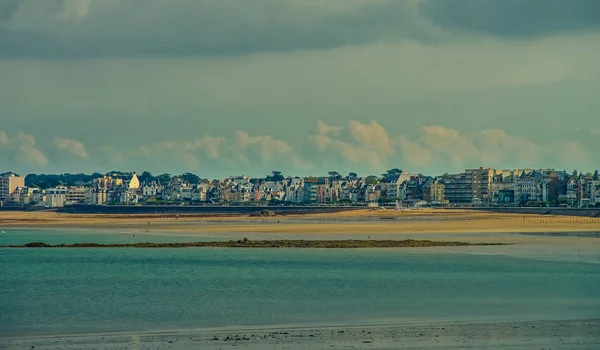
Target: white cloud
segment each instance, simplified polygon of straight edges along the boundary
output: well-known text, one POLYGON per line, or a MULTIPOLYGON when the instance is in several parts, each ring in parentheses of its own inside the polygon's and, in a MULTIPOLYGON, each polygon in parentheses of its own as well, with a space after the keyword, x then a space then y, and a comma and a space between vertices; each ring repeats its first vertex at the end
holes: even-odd
POLYGON ((224 137, 218 136, 214 137, 209 135, 204 135, 200 140, 201 146, 209 157, 214 159, 218 159, 221 153, 221 149, 226 140, 224 137))
POLYGON ((321 121, 319 121, 317 125, 317 129, 319 134, 326 135, 335 136, 339 136, 344 127, 339 126, 335 126, 326 124, 321 121))
MULTIPOLYGON (((246 131, 239 131, 228 137, 207 135, 191 140, 167 140, 125 148, 110 146, 95 148, 97 152, 89 153, 83 143, 73 139, 55 138, 50 145, 78 158, 104 157, 102 164, 113 167, 139 167, 157 169, 167 172, 186 171, 222 173, 226 171, 254 173, 270 168, 299 173, 316 170, 321 171, 335 169, 375 173, 393 167, 434 174, 440 171, 456 172, 466 168, 485 166, 498 168, 537 167, 556 167, 583 168, 592 163, 595 154, 578 140, 558 139, 538 141, 509 133, 502 129, 488 129, 466 132, 440 125, 423 125, 413 137, 406 133, 391 137, 389 131, 375 121, 365 123, 351 121, 345 126, 328 125, 322 122, 317 124, 316 133, 307 136, 303 144, 297 145, 270 135, 253 135, 246 131)), ((22 133, 10 135, 0 130, 0 159, 14 165, 45 165, 48 161, 33 135, 22 133)))
POLYGON ((547 154, 549 150, 545 145, 539 145, 528 139, 508 135, 504 130, 498 129, 487 129, 471 135, 480 155, 482 162, 498 164, 506 160, 507 156, 513 155, 519 160, 520 164, 534 164, 541 161, 547 154))
POLYGON ((7 134, 5 132, 0 130, 0 145, 7 146, 9 145, 9 140, 7 134))
POLYGON ((333 152, 334 156, 339 156, 343 159, 353 164, 357 164, 364 163, 374 167, 381 167, 383 163, 383 160, 380 154, 348 143, 338 139, 334 139, 326 135, 319 135, 317 134, 308 136, 308 143, 315 146, 317 150, 321 152, 316 158, 320 158, 323 162, 327 162, 328 156, 323 152, 333 152))
POLYGON ((420 137, 425 145, 427 147, 433 151, 446 157, 450 157, 454 165, 464 165, 466 159, 470 159, 476 157, 479 152, 472 142, 472 141, 465 137, 462 137, 457 130, 451 129, 438 125, 427 125, 420 128, 420 137))
POLYGON ((442 164, 446 167, 460 168, 469 167, 487 166, 500 168, 507 167, 534 167, 553 162, 556 166, 576 164, 585 164, 589 159, 589 151, 580 143, 576 141, 554 141, 543 143, 538 143, 523 137, 514 136, 501 129, 489 129, 466 133, 462 133, 457 130, 439 125, 427 125, 420 128, 419 136, 413 138, 403 135, 397 138, 395 143, 400 147, 400 151, 407 162, 414 166, 425 166, 437 164, 442 164))
POLYGON ((317 134, 309 135, 306 142, 315 149, 321 152, 318 157, 326 163, 328 158, 325 152, 329 152, 334 157, 338 157, 353 164, 359 164, 363 163, 376 168, 381 168, 384 164, 387 157, 393 153, 392 145, 387 131, 379 124, 373 121, 368 124, 364 124, 357 121, 350 121, 348 124, 348 135, 341 135, 345 128, 337 126, 330 126, 322 122, 318 123, 317 134), (344 137, 349 140, 347 141, 337 137, 344 137))
POLYGON ((259 157, 262 162, 268 162, 276 158, 286 156, 290 156, 294 154, 294 152, 290 145, 285 141, 273 138, 272 136, 265 135, 251 137, 248 132, 242 131, 235 132, 235 141, 232 148, 237 157, 238 160, 245 163, 249 162, 249 157, 254 155, 259 157))
POLYGON ((402 152, 402 153, 407 162, 413 166, 418 167, 426 165, 431 164, 432 158, 432 150, 422 145, 418 142, 413 141, 407 136, 402 135, 395 141, 402 152))
POLYGON ((191 141, 179 140, 169 140, 157 142, 150 145, 142 145, 135 150, 130 152, 126 152, 127 156, 131 158, 140 157, 157 160, 169 160, 184 164, 187 170, 198 170, 202 162, 200 158, 204 155, 211 159, 217 159, 221 156, 226 139, 220 136, 204 135, 203 137, 191 141))
POLYGON ((308 144, 319 153, 318 157, 325 163, 337 157, 351 164, 364 164, 378 170, 388 167, 397 166, 404 167, 405 163, 393 156, 399 153, 408 165, 418 171, 422 169, 446 169, 451 172, 471 167, 487 166, 500 168, 507 167, 535 167, 559 160, 561 164, 585 164, 590 158, 590 153, 581 143, 574 141, 556 141, 539 143, 524 137, 512 135, 501 129, 487 129, 470 132, 465 132, 439 125, 424 125, 419 128, 417 136, 411 137, 405 134, 390 138, 388 131, 375 121, 365 124, 355 121, 350 121, 347 128, 336 129, 338 137, 331 136, 330 127, 318 126, 319 133, 308 136, 308 144))
POLYGON ((357 121, 349 121, 349 128, 355 141, 357 142, 359 146, 365 149, 376 152, 380 152, 385 155, 389 155, 393 153, 393 150, 388 133, 381 125, 374 121, 367 124, 364 124, 357 121))
POLYGON ((88 158, 88 153, 84 145, 79 141, 71 139, 61 138, 55 138, 54 141, 55 146, 59 149, 67 152, 74 156, 82 158, 88 158))
POLYGON ((36 141, 33 136, 19 131, 14 137, 10 138, 4 131, 0 131, 0 154, 17 164, 35 165, 42 166, 48 163, 48 159, 36 146, 36 141))
MULTIPOLYGON (((300 155, 295 153, 291 146, 285 141, 277 139, 269 135, 251 136, 247 131, 237 131, 230 140, 222 136, 205 135, 195 140, 169 140, 156 142, 149 145, 142 145, 130 151, 117 152, 118 157, 113 156, 113 159, 132 161, 140 157, 162 163, 168 163, 171 167, 175 167, 179 164, 183 165, 188 170, 200 170, 202 165, 209 164, 213 166, 228 166, 235 165, 240 162, 246 164, 256 164, 289 163, 295 168, 304 169, 308 166, 300 155)), ((105 153, 112 154, 117 151, 110 148, 105 148, 105 153)))

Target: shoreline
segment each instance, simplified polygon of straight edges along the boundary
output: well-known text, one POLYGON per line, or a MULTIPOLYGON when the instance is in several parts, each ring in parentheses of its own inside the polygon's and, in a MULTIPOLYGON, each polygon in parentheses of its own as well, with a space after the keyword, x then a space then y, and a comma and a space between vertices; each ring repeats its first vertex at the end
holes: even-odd
POLYGON ((542 347, 562 348, 595 349, 600 343, 600 319, 534 320, 513 321, 487 319, 489 320, 441 321, 429 321, 425 320, 371 324, 322 325, 250 326, 142 331, 108 332, 69 334, 50 334, 11 336, 0 337, 0 344, 14 349, 49 348, 72 346, 82 349, 120 349, 157 348, 188 349, 192 348, 217 349, 242 347, 250 349, 278 348, 283 347, 290 349, 323 348, 345 348, 350 347, 372 349, 461 347, 498 348, 514 346, 537 348, 542 347))

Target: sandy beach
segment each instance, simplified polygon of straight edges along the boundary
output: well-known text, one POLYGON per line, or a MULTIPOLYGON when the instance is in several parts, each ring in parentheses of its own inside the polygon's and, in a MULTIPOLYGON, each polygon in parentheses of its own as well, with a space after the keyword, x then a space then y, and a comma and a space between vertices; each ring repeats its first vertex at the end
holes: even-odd
POLYGON ((216 217, 185 215, 104 215, 70 214, 51 212, 0 212, 0 227, 34 227, 112 229, 124 229, 142 232, 159 231, 163 232, 196 233, 263 233, 286 234, 355 234, 366 235, 408 233, 412 234, 425 233, 499 233, 524 232, 600 232, 600 218, 576 217, 545 215, 507 214, 472 211, 424 210, 402 211, 379 209, 367 209, 336 213, 279 216, 260 218, 245 216, 220 216, 216 217))
POLYGON ((515 349, 598 349, 600 345, 600 320, 559 320, 555 321, 488 322, 458 322, 436 323, 424 322, 389 325, 370 325, 345 327, 339 326, 262 328, 250 329, 246 328, 215 330, 188 330, 164 332, 107 334, 69 336, 56 336, 13 339, 0 339, 0 347, 8 349, 99 349, 103 350, 112 349, 208 349, 212 350, 241 348, 254 350, 271 349, 368 349, 457 349, 461 348, 492 349, 508 348, 515 349))

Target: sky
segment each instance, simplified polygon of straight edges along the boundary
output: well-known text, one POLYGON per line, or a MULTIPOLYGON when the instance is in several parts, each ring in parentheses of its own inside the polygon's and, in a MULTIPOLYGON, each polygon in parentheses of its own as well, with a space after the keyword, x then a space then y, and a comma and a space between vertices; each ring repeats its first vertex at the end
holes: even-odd
POLYGON ((139 0, 1 0, 0 5, 0 170, 20 173, 107 172, 113 170, 176 174, 191 172, 210 179, 242 174, 261 176, 276 170, 288 175, 321 175, 330 171, 378 174, 392 168, 431 175, 460 172, 472 167, 517 168, 552 168, 587 172, 600 166, 600 0, 139 0))

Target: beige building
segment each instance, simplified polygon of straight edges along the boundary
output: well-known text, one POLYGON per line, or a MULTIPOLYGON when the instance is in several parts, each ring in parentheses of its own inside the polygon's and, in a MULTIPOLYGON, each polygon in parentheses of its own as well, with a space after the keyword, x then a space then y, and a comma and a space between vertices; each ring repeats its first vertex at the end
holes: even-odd
POLYGON ((67 204, 80 203, 81 203, 85 202, 87 189, 86 187, 69 187, 66 194, 66 198, 65 200, 67 204))
POLYGON ((445 197, 445 185, 436 179, 431 182, 429 186, 425 188, 423 195, 423 199, 428 202, 434 202, 442 204, 448 203, 445 197))
POLYGON ((0 175, 0 202, 2 203, 10 199, 10 195, 18 188, 25 187, 25 178, 16 175, 11 173, 0 175))
POLYGON ((94 179, 93 182, 94 187, 98 188, 99 189, 109 189, 115 187, 121 186, 123 184, 123 180, 119 178, 114 178, 110 176, 105 176, 101 178, 94 179))
POLYGON ((107 175, 101 178, 97 178, 93 180, 93 184, 95 188, 102 189, 112 189, 118 187, 125 186, 129 189, 140 189, 140 184, 139 180, 135 172, 131 176, 124 178, 117 176, 119 175, 109 176, 107 175))
POLYGON ((495 169, 481 167, 477 169, 466 169, 465 172, 469 175, 471 183, 471 201, 480 201, 483 203, 490 203, 493 197, 492 188, 493 179, 497 172, 495 169))
POLYGON ((36 204, 43 200, 42 192, 38 188, 18 187, 11 195, 11 202, 17 203, 23 205, 29 205, 36 204))

